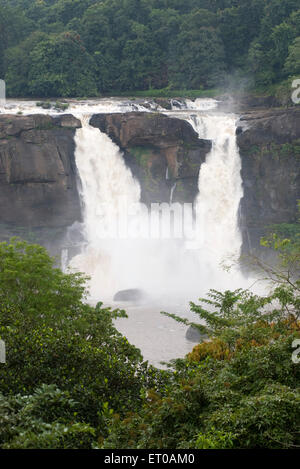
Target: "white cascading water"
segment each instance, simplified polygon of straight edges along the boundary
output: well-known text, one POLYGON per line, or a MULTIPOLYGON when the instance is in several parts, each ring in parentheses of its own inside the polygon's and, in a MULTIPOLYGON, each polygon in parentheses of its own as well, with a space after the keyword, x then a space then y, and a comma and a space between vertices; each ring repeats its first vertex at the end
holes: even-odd
MULTIPOLYGON (((119 149, 108 136, 88 124, 89 117, 82 118, 82 128, 77 130, 75 139, 76 145, 76 162, 81 182, 80 190, 83 207, 85 245, 80 254, 72 259, 70 266, 91 276, 90 293, 92 298, 110 301, 118 290, 129 288, 141 288, 147 292, 152 299, 170 299, 184 303, 203 295, 211 288, 223 289, 241 286, 242 277, 237 266, 232 269, 229 275, 222 266, 222 262, 236 262, 239 256, 242 242, 238 224, 238 210, 242 192, 242 185, 240 173, 240 159, 235 138, 236 120, 234 115, 211 112, 215 104, 208 100, 200 101, 201 111, 196 114, 189 113, 179 116, 190 122, 201 138, 212 139, 212 148, 201 168, 199 175, 199 194, 195 201, 195 209, 197 220, 194 241, 183 239, 155 240, 137 236, 133 239, 122 239, 118 236, 106 236, 110 228, 118 226, 122 208, 120 200, 126 201, 127 207, 134 206, 139 207, 140 195, 140 186, 126 165, 119 149)), ((171 191, 171 198, 176 188, 174 184, 171 191)))
POLYGON ((185 252, 183 241, 168 239, 152 239, 149 235, 150 215, 149 211, 143 216, 143 207, 140 203, 140 186, 125 163, 119 149, 107 135, 89 125, 89 116, 82 118, 82 128, 76 131, 75 141, 76 145, 75 157, 80 179, 80 194, 83 206, 83 220, 85 244, 78 255, 72 258, 70 265, 71 269, 83 272, 90 276, 90 296, 93 301, 102 300, 111 302, 116 292, 126 289, 139 288, 143 290, 154 300, 165 297, 170 298, 170 291, 179 296, 192 295, 193 279, 187 281, 189 272, 195 270, 194 260, 190 254, 185 252), (124 236, 120 236, 119 228, 124 226, 124 220, 127 229, 124 236), (125 234, 129 233, 128 239, 125 234))
MULTIPOLYGON (((80 194, 83 205, 84 233, 86 244, 81 253, 72 259, 70 266, 91 276, 90 291, 91 298, 111 298, 120 286, 117 281, 126 276, 126 262, 129 254, 133 262, 136 256, 127 250, 133 249, 132 243, 124 245, 121 240, 115 239, 116 234, 112 229, 117 228, 120 216, 120 202, 125 200, 128 205, 139 204, 140 196, 140 186, 126 166, 119 149, 106 134, 89 125, 90 115, 81 118, 82 128, 77 130, 75 138, 76 150, 75 155, 76 163, 80 177, 80 194)), ((128 273, 132 264, 128 264, 128 273)))
POLYGON ((238 223, 238 216, 240 201, 243 195, 240 157, 236 141, 236 116, 229 114, 212 113, 203 115, 199 114, 191 116, 188 120, 197 132, 200 138, 212 140, 212 148, 205 161, 201 166, 199 176, 199 193, 195 201, 195 210, 197 218, 197 238, 196 242, 199 252, 202 273, 209 282, 211 288, 234 288, 238 282, 244 283, 238 265, 242 243, 242 239, 238 223), (230 275, 226 275, 224 268, 230 266, 231 268, 230 275))

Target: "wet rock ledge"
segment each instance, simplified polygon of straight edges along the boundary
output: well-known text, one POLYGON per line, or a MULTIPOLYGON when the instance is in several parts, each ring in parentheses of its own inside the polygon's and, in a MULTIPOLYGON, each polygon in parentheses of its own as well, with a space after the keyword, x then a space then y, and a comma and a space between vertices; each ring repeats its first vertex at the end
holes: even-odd
POLYGON ((2 240, 11 235, 18 235, 26 237, 26 232, 38 230, 45 232, 45 237, 51 237, 51 229, 56 237, 58 231, 70 225, 81 217, 81 211, 76 182, 76 169, 74 157, 74 135, 77 128, 81 127, 81 122, 71 115, 64 115, 53 117, 46 115, 30 115, 26 116, 6 115, 0 115, 0 235, 2 240))
POLYGON ((300 197, 300 108, 291 108, 289 109, 264 109, 248 112, 241 116, 239 124, 237 139, 242 162, 242 175, 244 190, 244 196, 241 202, 243 240, 244 252, 250 252, 259 248, 260 238, 274 229, 274 225, 287 224, 291 225, 297 223, 299 216, 297 205, 297 201, 300 197))
POLYGON ((197 134, 189 123, 181 119, 173 118, 158 113, 134 112, 130 113, 96 114, 91 117, 90 124, 104 132, 116 143, 124 154, 125 161, 130 168, 134 176, 139 180, 142 192, 141 196, 144 203, 169 202, 172 191, 172 202, 193 202, 198 191, 198 178, 200 167, 211 148, 211 141, 199 139, 197 134))

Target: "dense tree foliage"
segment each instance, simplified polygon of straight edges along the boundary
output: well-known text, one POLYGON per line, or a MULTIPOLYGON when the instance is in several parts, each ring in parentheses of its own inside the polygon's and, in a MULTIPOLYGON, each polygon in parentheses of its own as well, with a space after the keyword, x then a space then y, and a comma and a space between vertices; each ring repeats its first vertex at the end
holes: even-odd
POLYGON ((12 96, 90 96, 100 93, 166 88, 183 89, 200 89, 229 84, 231 76, 247 77, 250 84, 267 85, 281 81, 299 73, 299 55, 300 13, 298 0, 213 0, 45 0, 41 1, 17 0, 0 0, 0 75, 7 80, 8 93, 12 96))
MULTIPOLYGON (((110 434, 103 443, 103 448, 135 448, 184 449, 188 448, 209 449, 247 448, 252 449, 299 448, 300 442, 299 426, 300 412, 300 283, 299 277, 300 259, 299 238, 294 242, 274 236, 262 242, 266 246, 272 246, 279 254, 280 263, 277 268, 260 262, 260 266, 273 285, 272 294, 262 297, 243 290, 221 292, 213 291, 198 304, 191 303, 191 308, 203 321, 199 324, 194 324, 206 338, 183 360, 174 360, 175 370, 167 387, 147 391, 143 406, 138 413, 130 413, 124 420, 112 415, 110 434)), ((168 315, 179 321, 190 324, 188 320, 172 315, 168 315)))
MULTIPOLYGON (((45 249, 37 245, 31 245, 14 239, 11 244, 0 243, 0 338, 5 342, 7 351, 7 363, 0 367, 0 426, 2 430, 5 421, 16 422, 17 429, 11 429, 11 439, 26 430, 37 437, 36 443, 43 437, 40 433, 53 431, 54 441, 63 431, 62 423, 67 424, 72 435, 84 432, 86 428, 82 424, 92 425, 98 436, 105 433, 105 409, 110 407, 121 414, 136 409, 140 401, 140 392, 146 381, 156 382, 156 372, 144 363, 139 350, 132 346, 113 326, 113 318, 126 315, 124 311, 103 308, 100 302, 95 309, 85 303, 85 277, 80 274, 65 274, 54 267, 55 260, 49 257, 45 249), (33 395, 31 402, 35 401, 36 393, 42 393, 45 402, 48 394, 50 408, 46 412, 51 414, 51 403, 53 398, 58 406, 55 416, 43 415, 42 425, 33 422, 29 415, 38 420, 42 417, 34 413, 25 399, 9 400, 1 395, 33 395), (73 415, 66 421, 65 412, 61 413, 59 409, 61 399, 67 399, 66 405, 69 409, 71 401, 76 403, 73 415), (22 421, 22 405, 30 422, 22 421), (62 393, 54 397, 57 387, 62 393), (78 427, 73 427, 71 422, 80 424, 78 427)), ((0 430, 0 446, 7 443, 10 433, 0 430)))
MULTIPOLYGON (((191 302, 191 308, 201 319, 201 324, 193 323, 203 335, 203 339, 186 358, 174 360, 168 370, 158 370, 143 362, 140 351, 130 344, 113 326, 113 318, 126 315, 124 311, 105 308, 100 302, 95 308, 85 303, 85 277, 80 274, 66 274, 57 269, 44 248, 17 240, 0 244, 0 339, 6 342, 7 364, 0 364, 0 448, 6 449, 147 448, 151 449, 274 448, 297 448, 300 444, 299 424, 300 414, 300 282, 299 277, 300 253, 299 231, 292 241, 275 234, 263 240, 263 245, 275 249, 279 255, 279 265, 257 264, 273 285, 270 294, 261 296, 242 290, 219 292, 213 290, 197 304, 191 302)), ((177 320, 190 324, 186 319, 171 315, 177 320)))

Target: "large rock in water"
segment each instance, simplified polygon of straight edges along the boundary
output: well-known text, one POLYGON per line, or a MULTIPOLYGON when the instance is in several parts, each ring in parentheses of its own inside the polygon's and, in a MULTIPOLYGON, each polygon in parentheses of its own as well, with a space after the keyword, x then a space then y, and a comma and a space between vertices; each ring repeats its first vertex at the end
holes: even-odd
POLYGON ((142 301, 146 299, 146 294, 143 290, 137 289, 125 289, 127 290, 122 290, 116 293, 113 299, 115 301, 138 302, 142 301))
POLYGON ((242 174, 244 194, 241 204, 241 219, 244 253, 259 249, 260 238, 266 234, 271 225, 285 223, 292 224, 298 220, 297 200, 300 199, 300 109, 292 108, 290 109, 273 109, 250 112, 241 117, 237 141, 240 151, 242 163, 242 174))
POLYGON ((24 235, 27 230, 45 230, 46 236, 51 237, 50 231, 53 231, 52 235, 81 218, 80 204, 76 182, 77 173, 74 157, 74 136, 76 128, 81 127, 81 122, 71 115, 65 115, 54 117, 43 115, 18 116, 14 115, 0 115, 0 237, 5 239, 5 233, 9 235, 16 234, 24 235))
POLYGON ((157 113, 134 112, 130 113, 96 114, 91 117, 90 124, 104 132, 117 144, 124 153, 124 157, 134 176, 139 180, 141 187, 141 201, 147 204, 170 201, 171 188, 173 187, 173 202, 193 202, 198 192, 198 177, 201 164, 205 161, 206 155, 211 150, 211 141, 199 139, 197 134, 189 123, 181 119, 173 118, 157 113))
POLYGON ((208 336, 204 334, 200 334, 202 333, 197 328, 192 325, 187 329, 185 336, 188 341, 195 343, 200 343, 206 340, 208 340, 208 336))

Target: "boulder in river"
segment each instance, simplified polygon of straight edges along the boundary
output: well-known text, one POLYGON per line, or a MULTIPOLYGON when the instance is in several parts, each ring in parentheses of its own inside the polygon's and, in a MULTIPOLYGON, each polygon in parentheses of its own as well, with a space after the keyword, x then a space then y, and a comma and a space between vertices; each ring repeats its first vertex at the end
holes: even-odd
POLYGON ((201 334, 201 333, 197 328, 192 325, 187 329, 186 334, 186 336, 185 336, 188 341, 196 343, 200 343, 208 339, 208 336, 204 334, 201 334))
POLYGON ((113 301, 117 301, 140 302, 146 298, 146 295, 144 291, 139 289, 125 289, 127 290, 122 290, 117 292, 114 296, 113 301))

